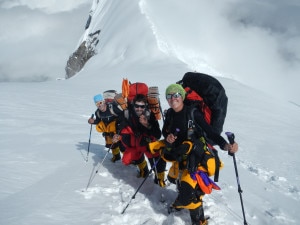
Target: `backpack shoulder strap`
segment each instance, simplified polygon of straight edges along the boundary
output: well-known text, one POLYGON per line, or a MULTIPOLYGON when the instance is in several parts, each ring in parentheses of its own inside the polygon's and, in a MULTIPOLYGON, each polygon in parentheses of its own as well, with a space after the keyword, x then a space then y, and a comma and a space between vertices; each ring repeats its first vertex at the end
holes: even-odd
POLYGON ((196 107, 188 106, 188 111, 189 111, 188 115, 188 119, 192 120, 196 125, 196 123, 194 117, 194 112, 198 109, 196 107))
POLYGON ((117 117, 118 115, 114 110, 113 104, 112 103, 108 103, 107 106, 108 107, 111 114, 117 117))
POLYGON ((172 116, 174 112, 175 111, 171 108, 170 108, 164 111, 164 124, 168 125, 167 126, 166 128, 167 132, 169 132, 171 127, 173 123, 173 116, 172 116))
POLYGON ((127 109, 123 110, 124 114, 124 116, 128 121, 129 117, 129 111, 130 110, 127 109))
POLYGON ((99 109, 96 111, 97 118, 98 117, 100 120, 101 118, 101 117, 99 109))
POLYGON ((188 126, 192 126, 194 130, 199 132, 197 133, 202 133, 202 129, 201 128, 197 123, 195 120, 194 113, 194 112, 199 109, 193 105, 189 105, 191 106, 187 106, 186 112, 187 110, 186 116, 187 114, 186 118, 187 118, 186 124, 187 122, 188 126))

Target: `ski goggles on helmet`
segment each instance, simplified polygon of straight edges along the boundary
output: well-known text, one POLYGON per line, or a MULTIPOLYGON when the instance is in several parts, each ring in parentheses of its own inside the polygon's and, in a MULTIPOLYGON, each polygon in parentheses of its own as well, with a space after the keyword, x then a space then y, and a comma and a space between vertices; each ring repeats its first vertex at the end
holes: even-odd
POLYGON ((181 94, 177 92, 178 93, 168 94, 166 96, 167 101, 169 99, 182 97, 182 95, 181 94))

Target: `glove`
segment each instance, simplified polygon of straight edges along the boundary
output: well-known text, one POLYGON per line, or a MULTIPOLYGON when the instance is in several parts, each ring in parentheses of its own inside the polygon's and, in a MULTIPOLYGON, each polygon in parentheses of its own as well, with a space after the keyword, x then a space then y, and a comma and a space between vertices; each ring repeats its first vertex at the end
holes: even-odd
POLYGON ((162 150, 162 153, 165 146, 165 144, 164 140, 156 140, 158 141, 153 141, 149 143, 148 142, 147 148, 147 152, 148 150, 151 154, 155 154, 161 150, 162 150))
POLYGON ((168 156, 174 158, 172 155, 171 150, 172 152, 172 148, 168 147, 164 147, 163 149, 162 147, 162 154, 166 156, 168 156))
POLYGON ((190 147, 190 145, 188 144, 182 144, 177 147, 172 147, 174 148, 168 147, 164 147, 162 150, 163 155, 169 159, 167 160, 170 160, 180 162, 186 159, 186 154, 188 151, 190 147))
POLYGON ((190 174, 194 173, 196 172, 198 167, 198 163, 196 159, 196 156, 194 151, 193 151, 188 155, 187 160, 187 168, 190 174))
POLYGON ((171 153, 176 159, 176 161, 181 162, 181 161, 186 159, 186 154, 188 151, 190 147, 188 144, 181 144, 181 145, 177 147, 172 149, 171 153))
POLYGON ((190 146, 187 144, 182 144, 180 145, 172 150, 176 155, 183 155, 187 153, 189 149, 190 146))
POLYGON ((162 155, 164 159, 164 160, 171 161, 176 161, 176 158, 172 155, 171 151, 172 153, 172 148, 169 148, 165 147, 163 148, 162 149, 162 155))

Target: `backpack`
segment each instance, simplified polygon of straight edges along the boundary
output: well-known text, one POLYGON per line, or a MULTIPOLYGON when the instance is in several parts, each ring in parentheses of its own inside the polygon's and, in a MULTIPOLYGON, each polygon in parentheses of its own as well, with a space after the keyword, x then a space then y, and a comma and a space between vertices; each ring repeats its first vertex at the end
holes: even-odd
POLYGON ((120 104, 117 104, 115 100, 118 95, 119 95, 116 90, 107 90, 103 92, 103 97, 106 103, 108 108, 109 108, 110 112, 112 115, 117 117, 121 114, 123 110, 120 104))
MULTIPOLYGON (((143 95, 147 97, 148 107, 150 111, 154 113, 156 120, 160 120, 161 118, 161 108, 159 98, 159 92, 158 87, 154 86, 148 87, 148 85, 142 82, 130 83, 127 78, 126 80, 124 77, 122 84, 122 95, 123 101, 119 99, 121 98, 115 100, 119 103, 123 105, 123 107, 127 107, 128 105, 126 104, 132 104, 132 102, 137 94, 139 94, 143 95)), ((116 97, 121 97, 122 96, 118 96, 116 97)))
POLYGON ((181 81, 176 82, 182 85, 186 92, 186 97, 184 101, 186 105, 193 105, 199 108, 203 113, 205 119, 207 123, 211 125, 216 133, 221 134, 223 130, 223 126, 224 124, 227 111, 228 98, 227 98, 224 87, 221 84, 217 79, 209 75, 201 73, 193 72, 186 72, 181 81))
MULTIPOLYGON (((215 78, 209 75, 201 73, 193 72, 186 72, 181 81, 176 82, 182 85, 186 92, 186 96, 184 102, 187 105, 193 108, 199 108, 203 114, 204 118, 208 124, 210 124, 216 133, 221 134, 223 130, 223 126, 224 124, 227 111, 228 99, 226 95, 225 90, 221 83, 215 78)), ((216 166, 216 170, 214 176, 214 181, 218 181, 219 175, 219 170, 221 166, 221 162, 218 156, 217 150, 213 148, 210 144, 214 146, 214 141, 207 139, 210 153, 215 159, 216 166)), ((193 110, 191 110, 191 114, 187 116, 193 120, 193 110)))
POLYGON ((140 94, 146 96, 148 95, 148 91, 149 89, 147 85, 148 84, 137 82, 135 83, 129 84, 129 89, 127 90, 129 90, 127 98, 127 102, 131 104, 137 94, 140 94))
POLYGON ((109 103, 113 102, 116 95, 117 95, 117 91, 115 90, 108 90, 103 92, 103 97, 106 102, 109 103))

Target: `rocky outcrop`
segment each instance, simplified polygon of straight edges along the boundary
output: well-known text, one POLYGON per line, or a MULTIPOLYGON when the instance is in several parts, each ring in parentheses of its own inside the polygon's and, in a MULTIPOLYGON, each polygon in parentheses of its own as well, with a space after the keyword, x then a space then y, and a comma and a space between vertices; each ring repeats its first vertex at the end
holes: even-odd
POLYGON ((67 64, 65 68, 66 73, 65 78, 67 79, 73 76, 81 70, 84 66, 87 61, 96 54, 97 54, 96 47, 99 41, 98 36, 100 32, 100 30, 90 34, 89 35, 87 40, 82 42, 78 48, 69 58, 67 62, 67 64))

